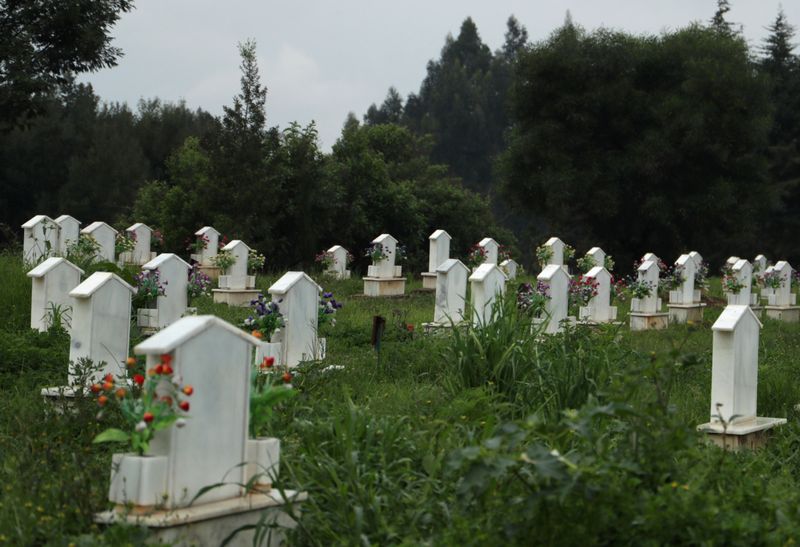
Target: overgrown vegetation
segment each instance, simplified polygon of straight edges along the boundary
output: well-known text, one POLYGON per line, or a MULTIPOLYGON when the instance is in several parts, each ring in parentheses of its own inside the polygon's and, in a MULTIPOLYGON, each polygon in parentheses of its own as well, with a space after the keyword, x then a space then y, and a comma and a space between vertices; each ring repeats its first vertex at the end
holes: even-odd
MULTIPOLYGON (((401 299, 360 299, 361 280, 319 280, 346 305, 338 311, 336 327, 327 326, 328 358, 323 364, 303 364, 292 381, 298 395, 281 403, 259 433, 280 436, 282 444, 280 487, 308 490, 311 499, 299 509, 300 524, 289 539, 296 545, 366 544, 523 545, 532 541, 563 544, 644 543, 784 544, 797 537, 800 475, 794 454, 800 444, 796 405, 800 400, 800 374, 792 362, 800 337, 799 326, 767 321, 762 332, 759 377, 759 414, 790 418, 763 451, 733 454, 705 445, 694 427, 709 418, 711 323, 721 309, 710 305, 703 325, 675 326, 660 332, 631 333, 626 327, 578 328, 556 336, 538 337, 526 312, 519 312, 510 297, 497 308, 493 326, 423 335, 420 324, 432 318, 433 296, 412 290, 401 299), (373 315, 388 319, 379 362, 369 340, 373 315)), ((12 311, 0 329, 0 445, 3 494, 0 504, 0 542, 16 545, 57 544, 109 545, 142 540, 141 530, 127 528, 97 529, 91 515, 105 509, 112 448, 90 443, 109 422, 97 423, 95 402, 79 401, 76 416, 53 413, 39 395, 41 388, 65 383, 69 339, 63 334, 28 332, 29 288, 17 256, 0 255, 0 269, 5 274, 0 306, 12 311)), ((238 324, 249 311, 211 303, 209 297, 199 297, 198 309, 238 324)), ((257 278, 263 290, 278 277, 270 273, 257 278)), ((714 280, 711 296, 719 296, 719 283, 714 280)))

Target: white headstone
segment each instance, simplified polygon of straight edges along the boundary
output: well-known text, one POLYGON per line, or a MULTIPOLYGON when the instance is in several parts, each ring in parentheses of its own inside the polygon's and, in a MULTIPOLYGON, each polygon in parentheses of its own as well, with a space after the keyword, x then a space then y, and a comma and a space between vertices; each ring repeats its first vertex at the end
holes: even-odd
POLYGON ((80 233, 93 237, 100 247, 97 256, 99 260, 111 262, 115 262, 115 249, 117 230, 102 221, 95 221, 83 229, 80 233))
POLYGON ((55 221, 45 215, 36 215, 22 225, 23 231, 23 260, 27 263, 37 263, 42 259, 54 254, 58 250, 59 228, 55 221))
POLYGON ((505 288, 506 276, 495 263, 485 263, 478 266, 469 278, 471 286, 473 314, 473 324, 477 326, 481 325, 485 325, 491 322, 493 305, 497 296, 504 294, 505 288))
POLYGON ((58 252, 61 256, 65 256, 69 248, 77 242, 80 236, 80 222, 72 216, 64 214, 56 218, 55 221, 59 228, 58 247, 58 252))
POLYGON ((594 267, 605 267, 606 253, 599 247, 592 247, 585 255, 593 260, 594 267))
POLYGON ((213 259, 217 255, 219 246, 219 232, 211 226, 204 226, 193 234, 199 239, 204 238, 207 240, 204 248, 200 249, 200 252, 192 254, 191 258, 198 262, 201 266, 210 267, 214 266, 213 259))
POLYGON ((156 302, 156 308, 158 312, 157 328, 163 328, 175 322, 185 313, 188 306, 188 297, 187 293, 188 283, 188 277, 191 266, 177 255, 172 253, 163 253, 142 266, 142 270, 158 271, 159 281, 164 288, 164 294, 157 297, 156 302))
POLYGON ((658 256, 651 252, 649 252, 644 254, 641 260, 641 262, 645 262, 650 261, 654 262, 660 271, 660 265, 662 261, 661 260, 658 256))
POLYGON ((346 279, 350 277, 350 273, 347 269, 348 257, 348 251, 340 245, 334 245, 326 251, 331 258, 331 265, 326 271, 326 273, 332 275, 338 279, 346 279))
POLYGON ((762 324, 748 305, 728 305, 713 325, 712 383, 710 413, 712 422, 720 422, 719 415, 728 423, 746 422, 756 418, 759 333, 762 324))
POLYGON ((564 266, 564 255, 565 243, 557 237, 551 237, 545 242, 544 246, 550 250, 550 257, 546 265, 551 265, 564 266))
MULTIPOLYGON (((194 386, 189 416, 184 427, 171 427, 157 432, 150 446, 150 457, 167 459, 156 481, 166 498, 163 502, 167 509, 186 507, 203 488, 216 483, 226 483, 208 491, 194 503, 193 507, 242 496, 247 478, 247 466, 240 465, 247 460, 250 379, 253 347, 258 343, 257 339, 214 316, 189 316, 181 319, 135 347, 135 353, 146 356, 147 369, 157 366, 164 354, 172 357, 171 366, 184 384, 194 386)), ((112 480, 112 498, 115 492, 112 480)))
POLYGON ((740 259, 739 257, 735 256, 730 256, 726 261, 726 266, 730 267, 732 268, 740 259))
POLYGON ((138 265, 143 265, 152 259, 154 255, 151 252, 151 243, 152 229, 148 226, 142 223, 136 223, 125 229, 128 233, 133 234, 135 241, 134 249, 122 259, 125 262, 138 265))
POLYGON ((782 282, 780 288, 773 289, 774 298, 770 298, 770 305, 781 307, 795 306, 795 299, 791 290, 793 267, 786 261, 778 261, 774 266, 773 271, 779 275, 782 282))
POLYGON ((282 362, 290 367, 296 367, 300 362, 321 358, 318 335, 318 318, 321 287, 305 273, 298 271, 290 271, 285 274, 267 290, 272 295, 272 301, 277 304, 284 319, 284 326, 282 330, 282 362))
POLYGON ((762 274, 766 271, 768 264, 767 258, 762 254, 760 254, 755 257, 753 264, 753 268, 754 272, 762 274))
POLYGON ((428 272, 435 273, 440 265, 449 259, 451 236, 444 230, 438 229, 429 236, 429 259, 428 272))
POLYGON ((632 299, 632 307, 631 311, 650 314, 660 313, 660 299, 658 296, 659 274, 659 267, 657 261, 649 260, 645 260, 639 266, 637 270, 638 281, 647 282, 652 289, 649 295, 643 298, 636 298, 632 299))
POLYGON ((732 271, 733 275, 739 284, 744 285, 738 294, 727 293, 728 305, 753 305, 752 284, 752 265, 745 259, 738 259, 732 267, 732 271))
POLYGON ((694 261, 695 265, 695 270, 696 272, 700 270, 700 269, 703 265, 703 257, 696 251, 692 251, 689 253, 689 257, 694 261))
POLYGON ((401 277, 402 275, 400 266, 396 266, 396 262, 397 240, 389 234, 381 234, 371 242, 373 246, 377 245, 381 245, 386 258, 374 262, 368 268, 368 277, 385 279, 401 277))
POLYGON ((513 259, 509 258, 500 263, 500 267, 506 275, 509 280, 513 280, 517 278, 518 263, 513 259))
POLYGON ((689 254, 682 254, 675 263, 676 269, 680 272, 684 279, 680 286, 677 290, 670 291, 670 303, 675 304, 690 305, 695 303, 695 276, 697 267, 695 260, 692 259, 689 254))
POLYGON ((617 308, 611 305, 611 288, 612 276, 604 266, 595 266, 584 276, 597 282, 597 294, 591 298, 586 307, 581 310, 581 318, 598 323, 604 323, 614 321, 617 316, 617 308))
POLYGON ((484 264, 498 264, 499 249, 499 245, 493 238, 486 237, 481 240, 477 245, 482 248, 486 251, 486 258, 484 264))
POLYGON ((553 264, 548 264, 537 277, 538 281, 545 283, 548 286, 550 298, 546 300, 545 309, 546 318, 545 316, 546 327, 544 332, 552 334, 561 331, 563 327, 562 321, 568 319, 569 302, 569 291, 570 275, 564 270, 563 265, 553 264))
POLYGON ((69 293, 80 284, 80 279, 83 271, 62 257, 50 257, 27 273, 32 282, 31 313, 31 328, 44 332, 48 330, 50 326, 49 314, 59 308, 65 315, 63 325, 67 331, 71 330, 71 321, 67 322, 66 318, 71 318, 73 301, 69 293))
POLYGON ((75 366, 81 358, 91 359, 95 365, 105 363, 101 371, 94 376, 95 381, 107 373, 117 376, 125 370, 125 362, 128 356, 131 318, 131 299, 135 289, 115 274, 104 272, 96 272, 69 293, 73 300, 72 325, 70 348, 70 384, 75 381, 75 366))
POLYGON ((440 324, 459 323, 463 322, 467 295, 467 281, 470 269, 458 259, 447 259, 437 268, 436 293, 435 301, 434 322, 440 324))
POLYGON ((221 275, 219 279, 219 286, 221 289, 242 290, 250 288, 247 269, 250 249, 242 240, 233 240, 223 247, 223 251, 230 252, 236 261, 225 271, 225 275, 221 275))

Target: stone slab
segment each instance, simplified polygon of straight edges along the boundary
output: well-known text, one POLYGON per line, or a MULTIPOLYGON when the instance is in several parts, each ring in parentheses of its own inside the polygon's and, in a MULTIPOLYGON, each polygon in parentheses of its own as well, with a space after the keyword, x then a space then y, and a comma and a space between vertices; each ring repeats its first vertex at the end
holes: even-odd
POLYGON ((700 323, 703 319, 703 311, 707 304, 701 303, 703 304, 692 304, 688 305, 676 304, 668 304, 669 314, 669 322, 681 324, 691 321, 695 323, 700 323))
POLYGON ((405 294, 405 286, 406 280, 404 277, 392 278, 384 278, 364 277, 364 295, 371 297, 397 296, 405 294))
POLYGON ((800 307, 794 306, 785 307, 771 306, 765 306, 766 314, 768 318, 790 323, 795 323, 800 322, 800 307))
POLYGON ((731 424, 725 428, 720 422, 710 422, 697 426, 697 430, 706 433, 708 441, 722 448, 735 451, 744 450, 754 450, 762 447, 767 443, 769 431, 778 426, 785 424, 788 420, 781 418, 772 418, 758 417, 743 423, 731 424))
POLYGON ((261 292, 260 290, 254 289, 231 290, 229 289, 212 289, 213 299, 214 303, 220 303, 227 304, 231 306, 245 307, 250 306, 251 301, 256 299, 261 292))
MULTIPOLYGON (((268 535, 268 541, 258 544, 273 547, 285 544, 285 530, 294 528, 297 522, 285 511, 288 504, 300 504, 308 498, 307 493, 285 490, 285 498, 277 489, 265 493, 254 493, 246 496, 217 501, 169 511, 136 509, 127 511, 120 507, 94 515, 95 522, 102 524, 124 523, 148 528, 151 534, 147 541, 181 546, 198 545, 221 545, 235 530, 248 525, 256 525, 264 518, 265 527, 276 526, 263 531, 264 535, 268 535)), ((255 532, 251 530, 242 530, 226 545, 240 547, 253 545, 255 532)), ((299 506, 294 511, 299 514, 299 506)))
POLYGON ((437 274, 428 272, 421 273, 422 279, 422 288, 426 290, 436 290, 436 286, 437 274))
POLYGON ((630 328, 632 331, 651 330, 659 330, 667 328, 669 323, 669 313, 663 313, 650 314, 633 312, 629 314, 630 316, 630 328))

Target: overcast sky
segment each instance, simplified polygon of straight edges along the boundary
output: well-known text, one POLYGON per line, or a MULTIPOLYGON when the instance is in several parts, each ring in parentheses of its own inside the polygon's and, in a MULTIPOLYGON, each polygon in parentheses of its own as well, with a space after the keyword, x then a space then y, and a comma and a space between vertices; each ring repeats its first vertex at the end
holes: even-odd
MULTIPOLYGON (((392 84, 404 96, 419 89, 428 60, 438 57, 447 32, 456 35, 464 18, 473 17, 483 40, 493 51, 502 44, 506 19, 513 13, 526 28, 533 41, 544 39, 563 22, 566 10, 570 10, 574 21, 589 30, 602 26, 637 33, 652 33, 683 27, 691 22, 708 20, 716 9, 716 0, 407 0, 403 2, 378 0, 136 0, 136 10, 123 16, 113 31, 116 45, 125 52, 117 67, 84 76, 104 101, 125 101, 134 107, 140 98, 158 97, 167 101, 182 100, 218 115, 239 89, 239 62, 237 43, 251 37, 257 41, 262 82, 269 88, 267 111, 269 124, 284 127, 292 121, 317 123, 322 147, 328 150, 338 137, 347 113, 353 110, 360 118, 372 102, 381 102, 392 84)), ((779 0, 732 0, 733 7, 727 19, 742 26, 749 43, 759 45, 778 10, 779 0)), ((783 5, 789 21, 800 28, 800 0, 784 0, 783 5)))

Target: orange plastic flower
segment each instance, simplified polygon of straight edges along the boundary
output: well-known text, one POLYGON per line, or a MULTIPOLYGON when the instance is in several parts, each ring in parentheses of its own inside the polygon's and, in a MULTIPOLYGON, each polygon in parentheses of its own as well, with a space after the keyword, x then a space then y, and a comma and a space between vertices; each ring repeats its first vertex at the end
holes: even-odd
POLYGON ((286 383, 287 383, 291 382, 292 378, 293 377, 291 373, 287 371, 282 376, 283 381, 286 383))
POLYGON ((168 364, 164 364, 163 366, 162 364, 162 369, 161 373, 165 375, 170 375, 174 372, 173 371, 172 367, 168 364))
POLYGON ((149 423, 153 421, 154 417, 154 415, 150 412, 145 412, 143 415, 143 421, 146 421, 144 422, 149 423))
POLYGON ((150 368, 149 370, 148 368, 147 374, 150 376, 152 376, 156 374, 156 369, 154 368, 150 368))
POLYGON ((128 367, 132 367, 136 365, 137 361, 135 357, 128 357, 126 360, 126 364, 128 367))
POLYGON ((125 397, 127 393, 127 391, 123 388, 118 388, 115 392, 116 397, 119 399, 121 399, 125 397))
POLYGON ((108 397, 104 395, 100 395, 97 400, 99 406, 105 406, 108 401, 108 397))
POLYGON ((113 383, 114 382, 114 378, 112 374, 109 373, 104 376, 104 381, 113 383))
POLYGON ((263 334, 259 331, 257 330, 253 330, 251 334, 256 338, 261 339, 263 338, 263 334))
POLYGON ((184 386, 182 391, 185 395, 190 396, 193 394, 193 387, 190 385, 186 385, 188 386, 184 386))
POLYGON ((112 391, 114 388, 114 383, 112 382, 107 381, 103 383, 103 387, 102 385, 104 391, 112 391))
POLYGON ((91 387, 90 389, 92 393, 96 394, 100 392, 102 388, 101 388, 100 384, 94 383, 91 387))

